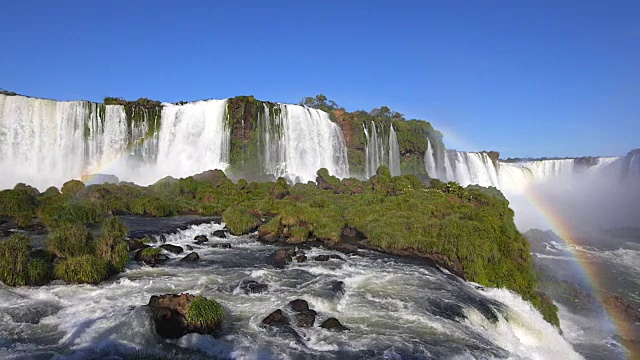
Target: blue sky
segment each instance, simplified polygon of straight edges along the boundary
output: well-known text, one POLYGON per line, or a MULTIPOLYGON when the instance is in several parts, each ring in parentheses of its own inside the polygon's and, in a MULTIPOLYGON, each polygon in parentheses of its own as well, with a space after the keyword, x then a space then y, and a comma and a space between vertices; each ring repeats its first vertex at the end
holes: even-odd
POLYGON ((239 1, 166 2, 156 1, 59 1, 6 1, 0 8, 0 87, 40 98, 100 100, 107 95, 134 99, 142 96, 169 102, 252 94, 260 99, 296 103, 305 96, 323 93, 350 111, 385 105, 411 118, 426 119, 445 133, 445 145, 462 150, 498 150, 505 156, 555 156, 622 155, 640 144, 640 1, 413 1, 239 1))

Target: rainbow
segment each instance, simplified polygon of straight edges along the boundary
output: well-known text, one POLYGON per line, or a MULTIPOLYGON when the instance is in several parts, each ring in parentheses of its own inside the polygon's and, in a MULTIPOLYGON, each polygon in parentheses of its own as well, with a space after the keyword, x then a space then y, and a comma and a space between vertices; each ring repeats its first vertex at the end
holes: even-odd
MULTIPOLYGON (((605 295, 600 288, 605 281, 601 277, 602 269, 597 268, 593 263, 589 261, 581 254, 579 249, 580 243, 572 232, 571 228, 556 211, 550 202, 532 190, 528 190, 524 193, 534 207, 546 222, 550 229, 556 233, 564 242, 567 248, 571 253, 577 265, 576 270, 589 286, 592 293, 598 301, 602 324, 605 328, 613 330, 616 334, 625 339, 632 339, 636 338, 635 331, 631 323, 621 313, 611 306, 605 300, 605 295)), ((634 348, 628 348, 629 355, 634 359, 640 358, 640 349, 634 348)))

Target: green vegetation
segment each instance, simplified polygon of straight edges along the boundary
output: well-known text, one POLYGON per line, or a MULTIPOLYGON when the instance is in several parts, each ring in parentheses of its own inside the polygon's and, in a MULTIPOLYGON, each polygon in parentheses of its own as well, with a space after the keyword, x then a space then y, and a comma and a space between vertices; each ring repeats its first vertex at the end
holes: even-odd
POLYGON ((45 242, 46 249, 57 257, 62 259, 67 258, 90 254, 94 252, 94 247, 92 235, 84 225, 64 225, 57 228, 51 233, 50 233, 45 242))
POLYGON ((141 250, 136 258, 143 262, 148 263, 155 263, 155 259, 157 255, 158 255, 162 252, 162 248, 153 247, 149 247, 141 250))
POLYGON ((63 280, 72 283, 80 283, 97 284, 109 277, 109 263, 95 255, 86 254, 78 256, 71 257, 61 261, 55 265, 53 270, 55 278, 63 280))
POLYGON ((186 317, 189 324, 194 326, 215 328, 219 327, 225 314, 223 307, 219 303, 212 299, 210 300, 201 296, 199 296, 189 304, 186 317))
POLYGON ((256 228, 259 224, 259 220, 254 216, 248 212, 248 208, 236 206, 232 206, 223 212, 223 219, 229 228, 231 233, 236 235, 245 234, 256 228))
POLYGON ((99 238, 96 245, 97 255, 102 259, 108 262, 112 273, 117 273, 122 271, 129 259, 129 254, 127 246, 124 240, 127 235, 128 231, 126 227, 118 217, 108 217, 103 224, 103 233, 99 238))
POLYGON ((28 278, 28 270, 30 246, 29 244, 30 240, 27 236, 20 234, 16 234, 7 239, 0 242, 0 281, 9 286, 13 286, 26 285, 28 278))

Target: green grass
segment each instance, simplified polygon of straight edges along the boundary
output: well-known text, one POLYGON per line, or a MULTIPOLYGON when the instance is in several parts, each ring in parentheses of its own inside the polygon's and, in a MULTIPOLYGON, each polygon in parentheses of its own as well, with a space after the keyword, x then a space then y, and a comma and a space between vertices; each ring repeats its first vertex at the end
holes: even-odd
POLYGON ((108 217, 103 224, 103 233, 98 240, 96 246, 96 251, 98 256, 109 263, 114 274, 122 271, 129 260, 129 254, 127 246, 124 240, 128 232, 127 228, 118 217, 108 217))
POLYGON ((189 324, 201 327, 219 327, 224 317, 225 313, 223 308, 219 303, 212 299, 210 300, 199 295, 196 299, 191 302, 187 311, 187 315, 186 317, 189 324))
POLYGON ((27 283, 30 285, 35 285, 39 286, 47 284, 52 278, 53 274, 53 266, 51 262, 46 259, 40 258, 33 258, 29 260, 27 267, 27 283))
POLYGON ((9 286, 15 286, 26 285, 28 280, 27 277, 29 258, 30 246, 30 239, 25 235, 21 234, 17 234, 0 241, 0 281, 9 286))
POLYGON ((54 232, 50 233, 45 242, 45 248, 59 258, 68 258, 83 255, 92 254, 95 249, 91 233, 89 231, 84 225, 70 225, 69 224, 59 226, 54 232))
POLYGON ((79 256, 71 257, 60 262, 54 266, 54 277, 57 279, 63 280, 70 283, 80 283, 97 284, 109 277, 109 263, 106 261, 94 255, 81 255, 79 256))
POLYGON ((223 220, 229 228, 231 233, 235 235, 239 235, 246 234, 257 227, 259 223, 258 219, 253 215, 249 213, 247 208, 238 206, 232 206, 223 213, 223 220))

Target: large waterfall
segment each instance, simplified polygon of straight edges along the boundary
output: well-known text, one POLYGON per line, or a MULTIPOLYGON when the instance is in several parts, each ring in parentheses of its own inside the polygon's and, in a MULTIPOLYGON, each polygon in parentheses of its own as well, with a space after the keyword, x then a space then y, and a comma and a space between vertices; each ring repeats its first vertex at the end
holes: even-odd
POLYGON ((388 167, 392 176, 397 176, 401 175, 400 154, 397 138, 394 128, 390 125, 388 141, 385 141, 384 132, 382 128, 378 129, 375 123, 371 122, 369 129, 366 124, 363 125, 366 144, 365 153, 365 174, 367 179, 376 174, 377 168, 383 165, 388 167))
POLYGON ((337 124, 331 121, 327 113, 316 109, 296 105, 282 104, 276 104, 273 113, 265 103, 264 108, 264 115, 259 120, 259 126, 262 133, 262 165, 264 169, 264 173, 287 178, 293 181, 300 182, 315 181, 317 170, 324 167, 333 175, 340 177, 347 177, 349 172, 346 147, 342 132, 337 124))
MULTIPOLYGON (((227 100, 208 100, 177 105, 164 103, 156 118, 149 118, 145 108, 133 108, 140 113, 127 114, 123 105, 105 105, 82 101, 63 102, 19 96, 0 96, 0 188, 10 188, 20 181, 43 189, 49 186, 59 186, 64 182, 87 174, 104 173, 116 175, 121 179, 143 185, 150 184, 166 176, 185 177, 210 169, 227 169, 230 163, 231 130, 227 124, 227 100)), ((265 113, 257 120, 264 127, 259 154, 262 173, 285 177, 292 181, 315 181, 317 169, 324 167, 332 174, 342 178, 349 175, 345 141, 338 125, 331 121, 325 112, 296 105, 276 104, 272 114, 265 105, 265 113)))

